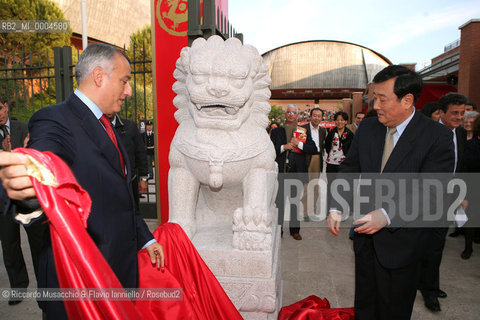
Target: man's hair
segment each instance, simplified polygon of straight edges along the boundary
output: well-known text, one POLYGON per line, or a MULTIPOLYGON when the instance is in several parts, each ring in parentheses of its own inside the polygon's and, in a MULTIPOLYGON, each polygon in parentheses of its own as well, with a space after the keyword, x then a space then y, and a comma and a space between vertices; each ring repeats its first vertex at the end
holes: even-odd
POLYGON ((475 103, 471 102, 467 102, 466 105, 471 105, 474 111, 477 111, 477 107, 475 103))
POLYGON ((381 83, 391 79, 395 78, 394 90, 393 90, 399 101, 408 94, 412 94, 414 98, 414 103, 419 98, 423 87, 423 82, 420 76, 415 72, 403 66, 397 65, 391 65, 378 72, 375 76, 372 83, 381 83))
POLYGON ((8 100, 7 100, 5 95, 1 94, 0 95, 0 103, 5 104, 5 103, 8 104, 8 100))
POLYGON ((443 112, 447 112, 448 109, 450 105, 463 105, 467 103, 468 102, 467 98, 463 95, 456 93, 452 93, 452 92, 446 94, 439 99, 438 103, 440 104, 440 108, 443 112))
POLYGON ((365 114, 363 111, 358 111, 360 112, 355 113, 355 117, 360 114, 366 115, 365 114))
POLYGON ((288 109, 291 108, 295 108, 298 115, 299 111, 299 109, 297 105, 295 104, 288 104, 286 107, 285 111, 286 113, 288 109))
POLYGON ((310 113, 310 117, 312 116, 314 111, 320 111, 322 114, 322 118, 324 115, 324 111, 320 108, 316 107, 312 109, 311 109, 310 113))
POLYGON ((122 51, 115 47, 110 45, 104 44, 89 44, 87 48, 83 52, 80 57, 75 67, 75 74, 78 85, 89 76, 93 71, 96 67, 100 67, 106 71, 107 75, 110 75, 113 70, 113 59, 116 54, 120 54, 127 59, 128 62, 130 63, 129 59, 122 51))
POLYGON ((334 118, 334 120, 337 120, 338 116, 342 116, 344 120, 348 121, 348 114, 342 111, 338 111, 340 112, 335 113, 334 118))

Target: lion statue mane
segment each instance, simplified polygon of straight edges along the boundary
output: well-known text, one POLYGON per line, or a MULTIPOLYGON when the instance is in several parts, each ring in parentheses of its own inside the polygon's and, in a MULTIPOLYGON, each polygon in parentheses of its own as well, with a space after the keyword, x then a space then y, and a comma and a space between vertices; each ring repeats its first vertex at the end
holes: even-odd
POLYGON ((169 221, 179 223, 191 239, 202 226, 217 226, 223 223, 233 232, 232 245, 235 249, 250 250, 268 250, 272 244, 272 227, 277 223, 273 218, 274 200, 277 189, 276 182, 277 168, 274 149, 266 130, 270 108, 268 101, 270 97, 268 69, 258 51, 252 46, 243 44, 236 38, 223 39, 218 36, 213 36, 206 40, 202 38, 196 39, 191 46, 183 48, 176 63, 174 91, 177 95, 173 101, 177 109, 175 117, 179 125, 172 141, 169 156, 170 168, 168 180, 169 194, 169 221))

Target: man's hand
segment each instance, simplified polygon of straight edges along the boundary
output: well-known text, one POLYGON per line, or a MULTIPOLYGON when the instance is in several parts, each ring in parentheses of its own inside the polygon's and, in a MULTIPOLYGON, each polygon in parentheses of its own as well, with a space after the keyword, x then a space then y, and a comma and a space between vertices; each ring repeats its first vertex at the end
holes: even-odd
POLYGON ((300 142, 296 137, 292 137, 291 141, 289 142, 295 147, 297 147, 299 142, 300 142))
POLYGON ((339 231, 340 231, 340 227, 342 218, 342 214, 340 212, 336 211, 330 211, 328 216, 327 219, 327 224, 330 231, 333 235, 337 236, 339 231))
POLYGON ((0 152, 0 178, 5 189, 9 197, 14 200, 27 200, 35 197, 35 192, 30 178, 27 174, 26 168, 24 164, 28 162, 28 160, 25 155, 18 153, 4 152, 0 152))
POLYGON ((161 268, 162 272, 164 271, 165 263, 165 259, 164 255, 163 248, 158 242, 153 242, 155 243, 150 244, 146 249, 150 257, 152 265, 157 267, 157 270, 161 268))
POLYGON ((25 148, 27 145, 30 137, 29 134, 29 132, 24 140, 23 147, 25 148))
POLYGON ((284 145, 283 144, 283 148, 286 152, 288 150, 292 150, 294 149, 294 145, 293 147, 292 143, 288 143, 284 145))
POLYGON ((2 142, 2 149, 5 151, 10 152, 11 150, 11 148, 10 135, 7 135, 2 142))
POLYGON ((361 218, 353 222, 353 226, 358 226, 354 230, 355 232, 360 233, 369 234, 373 234, 377 232, 388 224, 388 222, 382 210, 378 209, 367 214, 361 218))
POLYGON ((139 194, 143 194, 147 193, 148 184, 147 181, 140 180, 138 184, 138 188, 139 194))

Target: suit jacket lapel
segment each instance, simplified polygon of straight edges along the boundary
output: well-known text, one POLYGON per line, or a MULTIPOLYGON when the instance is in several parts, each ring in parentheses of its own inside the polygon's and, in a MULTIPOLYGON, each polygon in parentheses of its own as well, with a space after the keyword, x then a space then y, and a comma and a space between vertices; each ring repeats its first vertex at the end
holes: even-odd
POLYGON ((376 131, 371 140, 370 147, 370 153, 371 155, 373 172, 380 172, 381 168, 381 163, 386 133, 386 127, 378 121, 378 125, 376 131))
MULTIPOLYGON (((79 117, 81 125, 83 129, 92 141, 100 150, 103 155, 108 161, 111 166, 120 174, 123 176, 123 173, 118 152, 103 126, 100 122, 90 110, 76 95, 72 94, 74 101, 71 106, 74 106, 74 113, 79 117)), ((125 161, 128 161, 128 157, 125 156, 125 152, 123 152, 125 161)), ((117 143, 119 139, 117 134, 117 143)))

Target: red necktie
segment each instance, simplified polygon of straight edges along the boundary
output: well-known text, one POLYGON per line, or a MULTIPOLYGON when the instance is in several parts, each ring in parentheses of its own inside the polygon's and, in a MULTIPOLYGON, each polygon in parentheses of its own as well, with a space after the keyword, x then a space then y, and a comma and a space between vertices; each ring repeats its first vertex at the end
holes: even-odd
POLYGON ((122 171, 125 177, 125 163, 122 154, 119 149, 115 134, 111 123, 108 119, 106 115, 102 115, 100 119, 100 121, 104 126, 108 135, 112 141, 116 148, 119 154, 122 168, 122 171))

